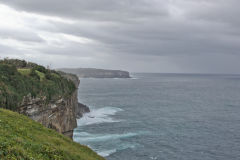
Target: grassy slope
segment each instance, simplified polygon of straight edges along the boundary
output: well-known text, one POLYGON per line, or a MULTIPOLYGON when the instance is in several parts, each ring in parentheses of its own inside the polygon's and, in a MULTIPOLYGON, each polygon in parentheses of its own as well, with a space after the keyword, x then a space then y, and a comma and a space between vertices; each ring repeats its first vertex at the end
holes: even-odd
POLYGON ((72 140, 58 133, 53 130, 45 128, 40 124, 28 118, 27 117, 11 111, 3 109, 0 109, 0 159, 3 160, 104 160, 104 159, 88 148, 72 141, 72 140))

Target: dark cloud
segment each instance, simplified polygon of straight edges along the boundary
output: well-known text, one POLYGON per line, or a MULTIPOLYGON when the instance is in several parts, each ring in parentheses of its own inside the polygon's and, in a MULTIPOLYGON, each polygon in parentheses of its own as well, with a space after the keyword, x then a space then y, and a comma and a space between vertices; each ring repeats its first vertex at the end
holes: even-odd
POLYGON ((240 15, 240 10, 236 7, 240 5, 240 1, 234 0, 230 0, 226 1, 224 0, 203 0, 200 2, 202 5, 202 7, 198 9, 197 3, 193 3, 195 1, 193 0, 192 0, 193 2, 191 3, 195 5, 194 6, 193 10, 191 6, 188 11, 192 13, 187 16, 193 19, 212 21, 214 21, 220 23, 227 23, 234 26, 239 26, 240 24, 240 20, 238 17, 239 13, 240 15))
MULTIPOLYGON (((0 0, 0 2, 15 9, 21 14, 31 13, 48 16, 44 18, 28 18, 24 24, 27 29, 22 31, 5 31, 0 28, 0 38, 11 38, 20 41, 32 41, 39 44, 38 46, 27 50, 29 54, 37 54, 50 55, 54 57, 61 56, 66 56, 71 62, 64 64, 70 66, 79 66, 83 64, 88 67, 121 68, 133 71, 188 72, 219 72, 240 73, 235 69, 240 67, 236 59, 240 59, 240 21, 238 17, 240 13, 238 7, 240 3, 238 0, 161 0, 90 0, 86 1, 82 0, 53 0, 49 1, 45 0, 38 1, 30 0, 0 0), (79 63, 75 60, 78 59, 79 63)), ((54 64, 60 68, 60 60, 54 64)))
POLYGON ((120 20, 124 21, 131 20, 137 18, 142 18, 150 16, 154 16, 165 15, 167 10, 164 7, 164 3, 162 1, 158 1, 138 0, 139 1, 133 0, 122 0, 118 1, 114 0, 90 0, 86 1, 82 0, 70 0, 67 2, 64 0, 50 0, 52 1, 45 0, 39 1, 27 0, 29 1, 23 0, 13 0, 7 1, 1 0, 2 3, 12 6, 17 9, 26 11, 39 13, 43 14, 56 16, 67 17, 71 19, 84 19, 100 21, 116 21, 120 20), (159 3, 163 5, 159 7, 159 3))

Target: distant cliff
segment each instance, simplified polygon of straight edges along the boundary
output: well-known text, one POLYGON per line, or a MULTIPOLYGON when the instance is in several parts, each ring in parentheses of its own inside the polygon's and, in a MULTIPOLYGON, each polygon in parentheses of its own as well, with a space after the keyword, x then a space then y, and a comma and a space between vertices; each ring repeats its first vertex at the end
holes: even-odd
POLYGON ((63 69, 58 69, 58 70, 69 73, 75 74, 80 77, 83 78, 130 78, 129 72, 125 71, 117 70, 107 70, 103 69, 87 68, 61 68, 63 69))

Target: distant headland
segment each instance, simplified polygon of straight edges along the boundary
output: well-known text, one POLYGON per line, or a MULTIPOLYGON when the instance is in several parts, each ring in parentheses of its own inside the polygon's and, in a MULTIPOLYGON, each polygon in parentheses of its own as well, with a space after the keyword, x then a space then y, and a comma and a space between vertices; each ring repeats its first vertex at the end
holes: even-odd
POLYGON ((76 74, 78 77, 83 78, 130 78, 130 75, 128 71, 116 70, 97 69, 95 68, 61 68, 56 70, 62 71, 68 73, 76 74))

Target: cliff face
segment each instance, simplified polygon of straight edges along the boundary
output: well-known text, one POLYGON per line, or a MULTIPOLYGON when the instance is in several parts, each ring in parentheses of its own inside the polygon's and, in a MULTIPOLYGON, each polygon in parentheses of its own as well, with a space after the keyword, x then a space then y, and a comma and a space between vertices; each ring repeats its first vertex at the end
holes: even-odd
MULTIPOLYGON (((84 113, 90 112, 90 109, 88 108, 89 107, 83 104, 79 103, 75 104, 77 103, 74 104, 75 108, 75 117, 78 119, 82 117, 84 113)), ((80 83, 80 82, 79 78, 75 75, 70 73, 60 72, 62 76, 69 80, 71 80, 75 85, 77 89, 79 85, 80 83)), ((77 93, 75 93, 76 95, 77 97, 77 93)))
MULTIPOLYGON (((73 94, 68 97, 64 98, 63 97, 59 97, 59 99, 52 101, 47 104, 46 103, 45 99, 47 98, 45 97, 38 98, 34 98, 29 94, 30 95, 24 97, 20 107, 19 108, 19 113, 24 114, 28 116, 32 119, 40 123, 49 128, 55 129, 56 131, 65 135, 71 138, 72 138, 73 134, 73 130, 77 127, 76 119, 76 115, 75 111, 78 107, 77 89, 73 94)), ((79 79, 77 83, 75 80, 76 88, 77 88, 79 83, 79 79)))
MULTIPOLYGON (((46 104, 46 97, 37 98, 33 98, 29 93, 29 95, 24 97, 20 107, 19 108, 19 113, 26 115, 32 119, 40 123, 49 128, 51 128, 71 138, 72 138, 73 135, 73 131, 77 126, 76 118, 81 118, 84 113, 89 112, 90 112, 89 108, 85 105, 78 103, 78 89, 77 89, 73 92, 73 94, 65 98, 61 97, 51 102, 46 104)), ((76 87, 76 88, 79 88, 78 87, 80 83, 79 78, 76 76, 71 74, 61 73, 61 75, 69 80, 73 81, 76 87)))

